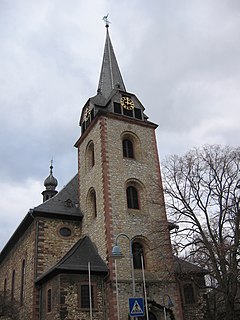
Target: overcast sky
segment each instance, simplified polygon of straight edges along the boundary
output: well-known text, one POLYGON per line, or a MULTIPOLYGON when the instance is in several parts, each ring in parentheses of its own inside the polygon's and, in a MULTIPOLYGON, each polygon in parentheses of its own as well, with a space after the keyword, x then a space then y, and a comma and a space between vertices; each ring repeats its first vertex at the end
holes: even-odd
POLYGON ((59 181, 58 191, 77 173, 77 152, 73 146, 80 135, 79 120, 81 109, 88 98, 96 94, 102 58, 106 31, 101 17, 109 13, 110 27, 110 35, 127 90, 136 94, 145 107, 150 120, 159 124, 157 135, 160 159, 169 154, 181 154, 195 146, 206 144, 239 145, 240 128, 239 124, 240 116, 240 0, 110 0, 10 0, 0 0, 0 145, 0 251, 29 209, 42 202, 43 181, 48 176, 51 157, 54 161, 54 175, 59 181))

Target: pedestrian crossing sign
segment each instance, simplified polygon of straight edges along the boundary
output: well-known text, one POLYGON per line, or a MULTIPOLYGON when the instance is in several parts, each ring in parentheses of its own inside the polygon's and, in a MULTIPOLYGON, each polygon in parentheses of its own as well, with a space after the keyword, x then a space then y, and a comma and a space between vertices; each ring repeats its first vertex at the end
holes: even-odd
POLYGON ((139 317, 144 316, 144 299, 142 298, 129 298, 129 312, 131 317, 139 317))

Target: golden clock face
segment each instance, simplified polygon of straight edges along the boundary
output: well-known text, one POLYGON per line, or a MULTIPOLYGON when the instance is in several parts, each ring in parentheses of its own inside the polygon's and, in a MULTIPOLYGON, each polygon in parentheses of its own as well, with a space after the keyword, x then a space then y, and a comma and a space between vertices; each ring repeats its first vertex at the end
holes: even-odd
POLYGON ((121 100, 121 104, 125 109, 129 110, 133 110, 134 106, 134 103, 131 99, 131 98, 124 96, 126 97, 122 97, 121 100))
POLYGON ((84 114, 85 118, 85 120, 89 120, 88 119, 91 113, 91 111, 89 107, 86 107, 84 114))

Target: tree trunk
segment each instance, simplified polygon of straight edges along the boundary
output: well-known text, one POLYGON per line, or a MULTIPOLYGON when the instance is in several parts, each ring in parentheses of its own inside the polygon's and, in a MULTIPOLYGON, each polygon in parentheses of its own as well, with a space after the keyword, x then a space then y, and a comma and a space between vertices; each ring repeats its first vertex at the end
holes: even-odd
POLYGON ((225 320, 236 320, 234 314, 234 297, 233 299, 232 295, 226 295, 225 298, 225 312, 226 312, 225 316, 225 320))

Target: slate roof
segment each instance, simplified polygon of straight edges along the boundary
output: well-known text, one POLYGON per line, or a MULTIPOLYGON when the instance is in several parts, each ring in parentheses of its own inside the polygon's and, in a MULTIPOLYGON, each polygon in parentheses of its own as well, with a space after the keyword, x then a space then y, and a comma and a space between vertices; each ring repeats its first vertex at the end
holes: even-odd
POLYGON ((177 257, 174 257, 174 270, 176 274, 207 274, 208 272, 204 269, 198 266, 197 265, 182 259, 177 257))
POLYGON ((119 90, 126 91, 126 90, 117 61, 111 41, 109 34, 108 27, 107 25, 106 39, 105 43, 103 59, 98 88, 98 92, 102 94, 105 99, 106 97, 106 99, 110 96, 111 92, 114 88, 118 88, 119 90))
POLYGON ((64 219, 74 220, 81 221, 83 216, 83 215, 79 207, 78 190, 78 175, 75 175, 63 189, 53 197, 38 206, 37 205, 34 209, 30 209, 15 231, 12 235, 9 240, 0 253, 0 263, 3 261, 15 244, 22 237, 24 233, 27 229, 33 222, 36 217, 41 216, 54 218, 59 219, 63 218, 64 219))
POLYGON ((81 212, 79 207, 78 186, 78 175, 76 174, 68 183, 64 188, 53 197, 41 204, 37 206, 33 209, 33 212, 42 213, 48 213, 46 214, 52 213, 62 215, 75 216, 80 215, 78 216, 83 216, 81 212))
POLYGON ((76 243, 69 251, 55 266, 50 269, 36 280, 36 284, 40 284, 51 278, 55 275, 61 273, 88 273, 88 262, 90 262, 90 267, 91 273, 99 273, 108 274, 108 268, 106 264, 102 259, 98 253, 96 248, 89 237, 85 236, 76 243))

